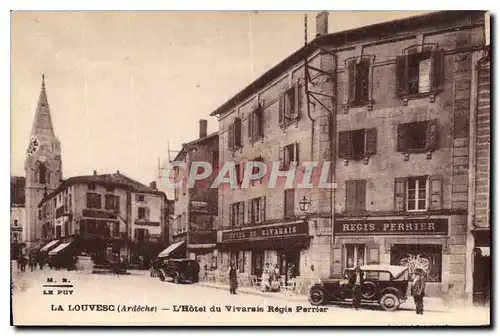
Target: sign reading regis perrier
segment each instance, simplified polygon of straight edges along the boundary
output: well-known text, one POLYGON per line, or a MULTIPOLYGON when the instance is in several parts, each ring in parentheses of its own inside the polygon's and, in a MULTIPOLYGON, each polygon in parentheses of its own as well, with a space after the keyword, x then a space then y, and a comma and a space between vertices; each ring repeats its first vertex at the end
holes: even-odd
POLYGON ((428 234, 447 235, 448 231, 448 219, 444 218, 440 218, 438 219, 413 219, 391 220, 363 220, 359 221, 343 220, 336 220, 334 226, 336 235, 348 235, 371 234, 385 235, 404 234, 402 235, 428 234))

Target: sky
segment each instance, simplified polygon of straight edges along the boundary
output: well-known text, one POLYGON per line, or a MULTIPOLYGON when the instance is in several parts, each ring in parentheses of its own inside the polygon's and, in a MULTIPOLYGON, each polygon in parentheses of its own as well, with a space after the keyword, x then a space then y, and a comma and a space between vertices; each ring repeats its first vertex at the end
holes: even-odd
MULTIPOLYGON (((304 12, 256 11, 243 12, 89 11, 12 11, 11 16, 11 175, 24 176, 24 160, 41 84, 41 74, 45 74, 47 94, 55 132, 61 142, 64 178, 93 173, 111 173, 118 171, 146 184, 158 178, 158 160, 165 162, 168 157, 167 144, 173 151, 198 137, 198 119, 208 119, 208 133, 218 131, 217 119, 208 115, 254 80, 304 45, 304 12)), ((329 33, 390 20, 421 14, 426 12, 393 11, 389 12, 375 11, 341 12, 331 11, 329 17, 329 33)), ((313 38, 315 31, 315 12, 308 12, 309 40, 313 38)))

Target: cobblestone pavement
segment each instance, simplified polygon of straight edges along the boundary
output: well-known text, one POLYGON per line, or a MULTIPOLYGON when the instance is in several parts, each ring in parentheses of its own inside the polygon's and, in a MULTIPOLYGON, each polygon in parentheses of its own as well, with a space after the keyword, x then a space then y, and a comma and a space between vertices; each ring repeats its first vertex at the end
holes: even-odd
POLYGON ((488 325, 490 320, 489 308, 476 308, 465 310, 438 310, 430 308, 424 315, 416 315, 414 310, 401 309, 395 312, 385 312, 373 307, 365 307, 357 312, 348 307, 335 305, 315 309, 303 298, 290 298, 285 295, 265 296, 247 292, 241 287, 239 295, 232 295, 223 287, 215 288, 202 283, 194 285, 162 282, 157 278, 150 278, 146 272, 134 272, 130 275, 95 275, 88 272, 43 269, 32 272, 20 273, 14 267, 13 276, 13 306, 14 324, 19 325, 89 325, 225 325, 230 324, 247 325, 354 325, 488 325), (48 285, 69 285, 74 287, 42 287, 48 285), (47 278, 52 278, 53 283, 47 283, 47 278), (51 290, 53 295, 43 294, 51 290), (137 311, 150 309, 154 311, 137 311), (69 282, 63 282, 64 277, 69 282), (116 311, 127 309, 130 311, 116 311))

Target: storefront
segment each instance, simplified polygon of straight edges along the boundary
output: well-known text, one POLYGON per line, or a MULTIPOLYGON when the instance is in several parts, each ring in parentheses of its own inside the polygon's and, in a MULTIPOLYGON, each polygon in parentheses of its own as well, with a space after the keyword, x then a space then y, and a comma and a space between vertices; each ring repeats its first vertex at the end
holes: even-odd
POLYGON ((220 258, 218 268, 222 270, 227 270, 231 261, 236 265, 239 273, 245 273, 249 275, 260 277, 267 263, 272 267, 278 267, 281 275, 287 277, 291 272, 294 277, 299 276, 304 267, 303 255, 309 248, 310 240, 308 222, 304 221, 295 221, 290 223, 244 228, 222 232, 221 240, 218 247, 220 258))
POLYGON ((473 302, 477 305, 489 305, 491 298, 491 271, 492 267, 491 262, 491 230, 487 227, 485 228, 477 228, 472 231, 474 238, 473 261, 473 302))
POLYGON ((411 273, 417 268, 422 268, 425 272, 428 285, 427 296, 442 296, 447 294, 450 290, 462 292, 465 284, 465 228, 462 224, 466 220, 466 216, 429 216, 425 218, 365 218, 361 219, 349 218, 336 219, 334 227, 335 239, 333 249, 333 273, 338 275, 347 267, 354 267, 357 263, 368 264, 387 264, 408 266, 411 273))

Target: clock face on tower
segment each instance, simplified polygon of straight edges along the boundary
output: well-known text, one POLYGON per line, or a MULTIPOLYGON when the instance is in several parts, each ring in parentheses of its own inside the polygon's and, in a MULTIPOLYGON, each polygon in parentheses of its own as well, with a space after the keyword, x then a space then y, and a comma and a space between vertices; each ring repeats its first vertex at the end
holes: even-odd
POLYGON ((27 151, 27 155, 30 156, 37 152, 40 146, 38 139, 37 139, 34 137, 33 136, 30 140, 30 143, 27 151))

